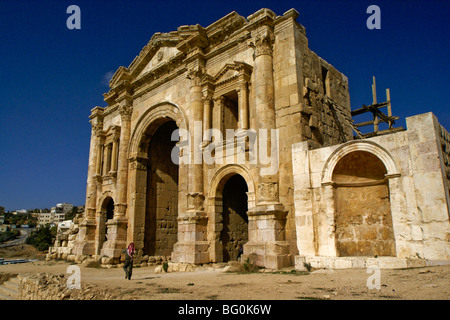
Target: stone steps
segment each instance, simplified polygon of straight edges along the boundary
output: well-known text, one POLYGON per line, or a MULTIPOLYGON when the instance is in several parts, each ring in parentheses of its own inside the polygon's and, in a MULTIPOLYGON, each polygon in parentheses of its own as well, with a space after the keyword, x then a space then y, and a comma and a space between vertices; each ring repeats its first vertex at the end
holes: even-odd
POLYGON ((20 290, 19 285, 20 281, 17 277, 13 277, 6 281, 1 285, 0 286, 0 300, 18 300, 20 295, 20 290))

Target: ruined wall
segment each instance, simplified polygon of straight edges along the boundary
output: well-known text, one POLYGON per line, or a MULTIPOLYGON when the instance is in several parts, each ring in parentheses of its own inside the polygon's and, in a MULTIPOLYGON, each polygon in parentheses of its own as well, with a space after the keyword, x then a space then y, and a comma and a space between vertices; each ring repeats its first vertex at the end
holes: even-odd
MULTIPOLYGON (((392 226, 395 242, 395 254, 398 259, 450 260, 450 246, 448 240, 450 236, 449 208, 447 203, 440 152, 441 146, 438 138, 437 121, 432 112, 407 118, 407 131, 361 140, 352 141, 344 144, 309 151, 303 142, 293 146, 294 182, 294 192, 298 246, 300 256, 338 257, 337 237, 339 218, 335 216, 340 209, 336 202, 335 188, 340 186, 332 179, 339 179, 331 176, 334 169, 341 159, 348 154, 365 151, 374 154, 384 165, 387 172, 385 176, 389 190, 389 203, 392 220, 392 226)), ((371 210, 377 210, 385 205, 379 203, 386 194, 385 186, 380 185, 380 191, 373 190, 369 192, 380 192, 380 197, 370 206, 371 210)), ((354 167, 352 175, 358 174, 358 168, 354 167)), ((366 197, 365 190, 360 191, 361 197, 366 197)), ((342 196, 348 199, 354 199, 348 194, 342 196)), ((369 204, 360 203, 361 208, 369 204)), ((366 234, 364 239, 369 239, 370 235, 366 234)), ((360 166, 368 166, 363 161, 360 166)), ((383 219, 389 216, 382 214, 383 219)))
POLYGON ((334 145, 352 140, 353 136, 352 130, 345 118, 351 118, 351 111, 348 80, 346 76, 338 71, 330 64, 320 57, 308 47, 308 40, 304 31, 299 28, 296 34, 296 47, 299 48, 299 55, 298 68, 301 68, 302 85, 301 92, 301 118, 303 133, 302 131, 303 140, 307 140, 312 148, 334 145), (340 108, 333 108, 326 100, 330 97, 340 108))
POLYGON ((326 101, 326 97, 330 97, 342 107, 343 114, 350 118, 350 103, 347 78, 315 53, 309 48, 305 28, 300 24, 293 19, 286 19, 278 23, 275 28, 274 61, 274 73, 276 124, 280 134, 279 156, 280 160, 280 200, 288 211, 286 227, 286 239, 291 242, 291 253, 296 255, 296 228, 295 224, 291 145, 303 141, 307 141, 310 148, 317 148, 344 142, 353 139, 352 131, 340 113, 332 111, 326 101), (324 78, 323 69, 327 70, 324 78))
POLYGON ((24 300, 111 300, 120 299, 119 294, 111 293, 96 289, 93 285, 89 285, 81 283, 80 289, 69 289, 67 286, 67 277, 63 274, 56 275, 48 274, 38 274, 25 277, 22 276, 18 276, 19 280, 19 299, 24 300))
POLYGON ((437 134, 439 138, 440 146, 441 144, 440 156, 442 163, 441 165, 443 170, 443 178, 446 190, 447 190, 447 204, 450 209, 450 135, 448 131, 441 125, 437 123, 437 134))

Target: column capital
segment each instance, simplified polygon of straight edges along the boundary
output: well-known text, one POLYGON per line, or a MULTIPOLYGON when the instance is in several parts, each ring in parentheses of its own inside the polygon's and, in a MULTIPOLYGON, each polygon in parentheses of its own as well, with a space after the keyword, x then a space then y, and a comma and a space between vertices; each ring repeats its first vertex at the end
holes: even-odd
POLYGON ((118 217, 123 216, 124 216, 126 212, 127 204, 121 203, 117 203, 115 204, 114 205, 114 209, 115 217, 118 216, 118 217))
POLYGON ((147 169, 148 164, 149 160, 148 158, 140 157, 132 157, 130 158, 129 159, 130 169, 133 170, 142 170, 146 171, 147 169))
POLYGON ((112 130, 113 134, 113 141, 118 142, 120 139, 120 135, 121 127, 119 126, 114 126, 112 130))
POLYGON ((191 79, 191 87, 197 86, 201 86, 203 80, 207 74, 205 68, 200 66, 199 66, 192 68, 188 69, 187 73, 187 77, 190 81, 191 79))
POLYGON ((131 105, 125 104, 120 104, 118 110, 121 117, 122 121, 130 121, 131 119, 133 108, 131 105))
POLYGON ((249 42, 248 45, 254 49, 254 56, 253 54, 254 59, 261 55, 268 55, 272 56, 273 52, 273 48, 274 38, 273 32, 271 31, 267 28, 266 27, 263 31, 255 36, 254 39, 249 42))
POLYGON ((97 121, 95 122, 92 120, 90 121, 92 126, 93 132, 96 137, 101 138, 105 135, 105 132, 103 130, 103 121, 97 121))

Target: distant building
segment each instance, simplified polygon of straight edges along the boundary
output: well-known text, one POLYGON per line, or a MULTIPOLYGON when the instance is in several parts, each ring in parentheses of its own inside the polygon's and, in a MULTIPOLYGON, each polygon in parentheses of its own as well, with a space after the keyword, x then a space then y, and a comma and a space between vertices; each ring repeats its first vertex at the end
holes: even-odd
POLYGON ((56 205, 56 209, 57 213, 68 213, 72 211, 73 207, 73 205, 68 203, 60 203, 56 205))
POLYGON ((22 215, 27 214, 27 210, 23 209, 19 210, 17 210, 12 212, 13 215, 22 215))
POLYGON ((39 213, 38 221, 38 225, 40 226, 44 226, 47 224, 52 224, 56 225, 61 222, 65 220, 65 215, 73 210, 73 205, 68 203, 59 203, 54 207, 52 207, 50 212, 43 212, 39 213))
POLYGON ((53 221, 54 213, 40 213, 38 219, 38 226, 44 226, 47 224, 51 224, 53 221))
POLYGON ((73 221, 71 220, 64 220, 66 221, 59 222, 58 225, 58 232, 63 232, 68 230, 73 225, 73 221))

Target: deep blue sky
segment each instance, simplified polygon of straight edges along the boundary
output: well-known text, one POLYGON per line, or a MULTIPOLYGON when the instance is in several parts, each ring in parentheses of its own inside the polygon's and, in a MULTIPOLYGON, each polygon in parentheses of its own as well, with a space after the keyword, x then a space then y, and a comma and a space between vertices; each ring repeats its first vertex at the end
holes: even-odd
POLYGON ((279 15, 293 7, 300 12, 299 22, 306 28, 310 48, 347 76, 349 80, 352 109, 372 102, 371 89, 372 75, 377 77, 378 101, 385 101, 385 88, 390 88, 394 115, 402 117, 398 125, 405 127, 405 117, 432 111, 446 128, 450 130, 449 59, 450 1, 391 0, 387 1, 342 0, 338 1, 315 0, 275 1, 113 1, 20 1, 0 0, 0 206, 5 206, 7 210, 41 208, 49 208, 59 202, 68 202, 77 205, 84 205, 90 135, 89 115, 93 106, 105 106, 102 94, 108 91, 106 78, 120 66, 128 66, 155 32, 170 32, 182 25, 199 24, 205 27, 233 11, 245 17, 266 6, 279 15), (370 30, 366 28, 367 6, 377 4, 381 10, 381 30, 370 30), (67 6, 77 4, 81 10, 81 30, 66 29, 67 6))

